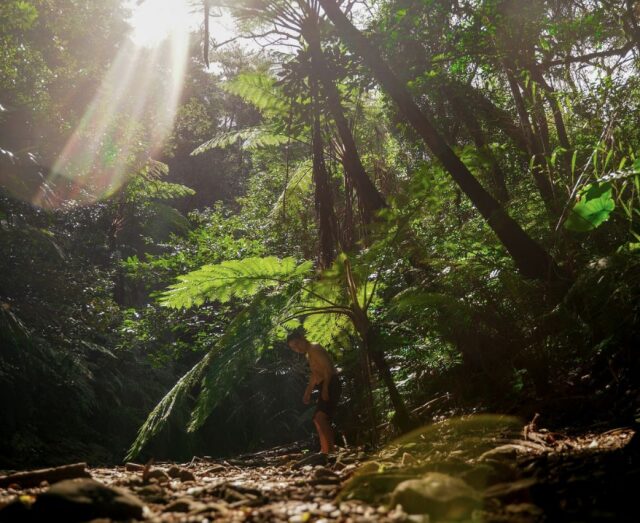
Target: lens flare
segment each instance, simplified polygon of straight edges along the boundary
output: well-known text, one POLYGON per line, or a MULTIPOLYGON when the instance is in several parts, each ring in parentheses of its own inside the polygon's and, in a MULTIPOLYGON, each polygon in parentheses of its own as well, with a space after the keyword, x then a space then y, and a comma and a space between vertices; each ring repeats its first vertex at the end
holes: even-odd
POLYGON ((88 204, 112 195, 155 154, 160 150, 171 131, 179 102, 188 55, 189 41, 188 13, 185 3, 174 0, 149 0, 139 5, 132 18, 132 31, 105 75, 99 88, 73 133, 55 162, 45 181, 32 199, 32 203, 45 207, 55 207, 72 204, 88 204))

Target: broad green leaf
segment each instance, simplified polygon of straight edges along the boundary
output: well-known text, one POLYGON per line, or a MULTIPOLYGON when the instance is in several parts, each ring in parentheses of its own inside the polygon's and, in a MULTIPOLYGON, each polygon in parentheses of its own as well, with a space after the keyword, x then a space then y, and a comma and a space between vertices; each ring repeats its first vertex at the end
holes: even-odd
POLYGON ((579 200, 572 209, 570 215, 563 225, 566 229, 578 232, 585 232, 590 231, 598 227, 608 219, 611 213, 615 208, 615 202, 612 196, 612 187, 610 182, 589 184, 582 194, 579 200))

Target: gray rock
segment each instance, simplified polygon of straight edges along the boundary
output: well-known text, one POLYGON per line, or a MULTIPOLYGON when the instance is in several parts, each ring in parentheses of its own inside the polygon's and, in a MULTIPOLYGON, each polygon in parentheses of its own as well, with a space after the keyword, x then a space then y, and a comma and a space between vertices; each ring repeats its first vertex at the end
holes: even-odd
POLYGON ((421 478, 404 481, 398 485, 392 493, 391 506, 401 505, 406 513, 413 514, 428 514, 434 518, 455 520, 468 517, 474 509, 480 506, 480 494, 462 480, 442 473, 431 472, 421 478))
POLYGON ((509 443, 498 446, 485 452, 478 458, 478 462, 482 462, 490 460, 515 461, 518 457, 533 454, 538 454, 545 450, 543 446, 537 443, 524 440, 516 443, 509 443))
POLYGON ((72 523, 86 521, 99 518, 109 518, 113 520, 143 519, 144 504, 135 496, 125 490, 114 487, 110 487, 92 479, 76 479, 63 481, 54 485, 47 491, 39 495, 31 507, 19 506, 7 507, 0 512, 0 522, 30 522, 34 523, 56 521, 72 523))

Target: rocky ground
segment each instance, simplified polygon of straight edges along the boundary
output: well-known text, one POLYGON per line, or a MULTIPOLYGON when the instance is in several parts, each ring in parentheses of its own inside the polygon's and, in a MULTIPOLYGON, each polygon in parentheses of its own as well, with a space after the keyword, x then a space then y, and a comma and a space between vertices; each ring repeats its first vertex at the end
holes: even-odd
POLYGON ((287 447, 226 460, 195 457, 188 463, 129 464, 120 467, 94 468, 79 464, 36 472, 6 474, 0 478, 0 522, 147 520, 151 522, 264 521, 304 522, 311 521, 375 521, 386 522, 479 521, 494 522, 585 521, 639 521, 640 509, 634 498, 640 476, 640 451, 632 428, 592 431, 576 435, 539 429, 536 420, 524 427, 514 419, 492 416, 479 416, 445 421, 417 431, 368 456, 357 449, 343 449, 324 466, 298 465, 305 455, 300 447, 287 447))

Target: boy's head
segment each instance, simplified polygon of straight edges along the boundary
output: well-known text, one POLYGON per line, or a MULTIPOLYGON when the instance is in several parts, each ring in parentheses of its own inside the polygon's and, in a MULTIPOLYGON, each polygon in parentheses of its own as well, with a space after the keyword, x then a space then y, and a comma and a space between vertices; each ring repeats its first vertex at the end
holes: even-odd
POLYGON ((305 353, 309 342, 306 338, 303 331, 297 329, 290 333, 287 337, 287 344, 290 348, 296 352, 301 353, 305 353))

